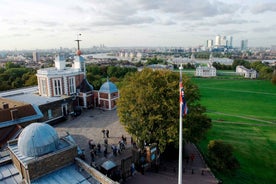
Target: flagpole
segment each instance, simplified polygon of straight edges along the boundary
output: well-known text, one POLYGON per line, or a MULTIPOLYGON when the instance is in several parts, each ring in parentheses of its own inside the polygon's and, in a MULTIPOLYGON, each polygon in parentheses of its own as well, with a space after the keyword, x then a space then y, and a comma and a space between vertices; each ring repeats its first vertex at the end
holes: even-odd
MULTIPOLYGON (((180 105, 179 122, 179 161, 178 178, 178 184, 182 184, 182 105, 183 104, 179 103, 180 105)), ((180 83, 182 83, 182 70, 183 68, 181 63, 179 68, 180 72, 180 83)), ((179 94, 181 94, 181 89, 179 86, 179 94)))

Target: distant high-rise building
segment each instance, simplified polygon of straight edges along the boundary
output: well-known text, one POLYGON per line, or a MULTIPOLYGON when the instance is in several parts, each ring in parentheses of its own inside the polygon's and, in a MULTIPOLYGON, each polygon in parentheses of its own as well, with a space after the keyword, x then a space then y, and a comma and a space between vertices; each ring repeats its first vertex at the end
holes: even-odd
POLYGON ((220 46, 221 44, 221 36, 219 35, 218 34, 215 38, 215 46, 220 46))
POLYGON ((38 52, 33 52, 33 60, 34 62, 38 62, 40 60, 40 56, 38 52))
POLYGON ((248 47, 248 40, 241 40, 241 50, 246 50, 248 47))
POLYGON ((220 45, 218 46, 221 46, 226 47, 227 45, 227 41, 226 36, 221 36, 220 39, 220 45))
POLYGON ((233 47, 233 37, 231 36, 229 36, 228 45, 227 46, 231 48, 233 47))
POLYGON ((213 40, 207 40, 206 46, 209 48, 212 48, 213 46, 213 40))
POLYGON ((271 48, 271 52, 272 54, 276 54, 276 45, 272 45, 271 48))

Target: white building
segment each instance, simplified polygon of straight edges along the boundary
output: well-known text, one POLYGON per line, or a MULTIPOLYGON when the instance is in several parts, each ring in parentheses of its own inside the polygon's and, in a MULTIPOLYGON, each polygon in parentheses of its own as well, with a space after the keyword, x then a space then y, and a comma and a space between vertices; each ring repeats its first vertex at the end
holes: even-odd
POLYGON ((241 65, 238 65, 236 68, 236 73, 240 74, 238 75, 242 75, 246 78, 250 78, 253 79, 257 78, 257 71, 252 69, 248 69, 241 65))
POLYGON ((44 96, 52 97, 64 95, 71 95, 77 93, 76 89, 81 83, 85 76, 85 70, 81 69, 84 65, 84 59, 80 56, 75 57, 74 63, 73 67, 66 67, 65 64, 65 59, 62 55, 58 55, 55 59, 55 67, 50 68, 40 69, 37 72, 38 87, 39 91, 39 95, 44 96))
POLYGON ((212 77, 216 76, 216 68, 212 66, 209 67, 205 66, 200 66, 196 68, 196 72, 195 76, 206 77, 212 77))
POLYGON ((74 64, 70 67, 66 67, 66 62, 64 56, 58 55, 55 59, 55 67, 41 69, 37 71, 37 75, 39 94, 40 96, 49 97, 73 96, 78 97, 79 105, 85 108, 91 108, 93 105, 93 86, 86 80, 86 76, 85 61, 81 54, 80 50, 78 50, 74 59, 74 64))

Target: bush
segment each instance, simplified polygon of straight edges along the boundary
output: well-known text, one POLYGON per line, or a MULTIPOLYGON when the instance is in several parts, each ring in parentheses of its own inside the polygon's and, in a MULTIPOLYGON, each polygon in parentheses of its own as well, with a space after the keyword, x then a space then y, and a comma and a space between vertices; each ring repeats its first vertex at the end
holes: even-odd
POLYGON ((272 84, 276 85, 276 71, 275 69, 272 75, 272 79, 271 80, 272 84))
POLYGON ((212 167, 214 169, 219 172, 234 174, 234 171, 240 167, 240 165, 238 161, 234 156, 233 153, 233 149, 232 145, 222 142, 224 141, 218 140, 211 140, 208 145, 208 157, 209 163, 212 167))

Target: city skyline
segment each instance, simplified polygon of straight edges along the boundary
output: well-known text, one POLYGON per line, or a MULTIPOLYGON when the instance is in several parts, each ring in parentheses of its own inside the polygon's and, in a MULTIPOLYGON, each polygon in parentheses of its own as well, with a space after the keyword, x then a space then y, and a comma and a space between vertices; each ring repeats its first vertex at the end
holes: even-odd
POLYGON ((276 3, 274 0, 233 0, 229 1, 223 0, 196 0, 192 1, 186 0, 157 1, 135 0, 128 1, 126 0, 119 1, 111 0, 83 0, 79 1, 67 0, 54 1, 54 0, 37 1, 33 0, 22 1, 18 0, 13 1, 5 0, 0 0, 1 4, 0 9, 0 19, 1 35, 0 50, 27 49, 44 49, 64 47, 68 48, 77 47, 74 41, 79 33, 81 33, 80 39, 82 40, 81 47, 89 47, 102 44, 113 47, 133 47, 137 46, 148 47, 169 46, 184 47, 201 45, 205 45, 206 40, 215 40, 216 35, 233 36, 233 47, 240 47, 242 40, 248 40, 248 47, 269 47, 276 44, 276 36, 273 34, 275 29, 276 23, 276 3))

